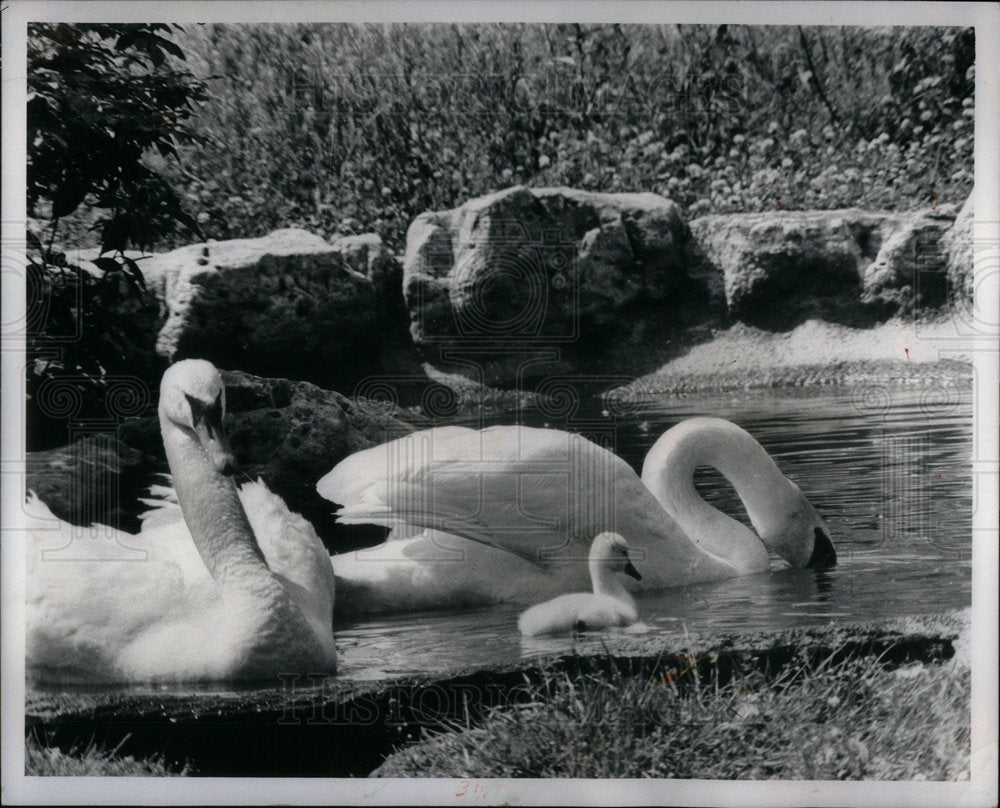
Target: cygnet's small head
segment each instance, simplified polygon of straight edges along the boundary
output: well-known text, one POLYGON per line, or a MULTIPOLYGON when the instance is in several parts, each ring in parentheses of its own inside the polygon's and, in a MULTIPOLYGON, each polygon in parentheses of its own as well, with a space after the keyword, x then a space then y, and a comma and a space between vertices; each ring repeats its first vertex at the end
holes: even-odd
POLYGON ((619 534, 612 532, 605 532, 600 534, 595 538, 590 551, 590 560, 603 566, 609 567, 616 572, 620 571, 637 580, 641 580, 641 576, 629 559, 629 547, 625 539, 619 534))
POLYGON ((228 475, 235 471, 236 463, 223 428, 223 420, 225 413, 225 388, 220 374, 213 364, 205 360, 189 359, 178 362, 167 369, 162 378, 160 391, 159 414, 162 424, 167 421, 180 428, 193 434, 217 472, 228 475))

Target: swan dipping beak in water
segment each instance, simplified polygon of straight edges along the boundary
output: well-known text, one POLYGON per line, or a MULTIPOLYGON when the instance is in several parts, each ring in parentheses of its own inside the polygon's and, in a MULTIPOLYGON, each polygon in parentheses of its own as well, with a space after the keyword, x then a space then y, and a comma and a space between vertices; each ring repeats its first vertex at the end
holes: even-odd
POLYGON ((334 579, 328 555, 312 526, 258 481, 237 489, 230 474, 237 468, 223 428, 225 392, 220 372, 206 360, 184 360, 169 367, 162 378, 158 411, 162 437, 178 505, 154 501, 137 536, 104 526, 74 527, 59 520, 32 494, 27 504, 29 523, 27 558, 27 663, 29 677, 37 681, 272 680, 281 672, 334 672, 336 652, 332 630, 334 579))
POLYGON ((639 477, 625 461, 577 433, 520 426, 497 426, 480 430, 451 426, 421 431, 349 456, 317 483, 318 493, 339 506, 339 522, 350 524, 377 523, 394 529, 388 542, 372 549, 332 557, 339 584, 351 592, 349 608, 362 612, 433 608, 502 601, 533 603, 558 592, 577 592, 589 586, 586 564, 591 538, 608 531, 627 536, 633 558, 642 566, 642 589, 660 589, 769 571, 771 552, 797 568, 831 566, 837 555, 824 520, 795 483, 785 477, 763 447, 741 427, 721 418, 699 417, 683 421, 664 433, 650 449, 639 477), (753 530, 704 501, 693 484, 694 471, 702 465, 714 467, 731 482, 746 509, 753 530))
POLYGON ((628 545, 623 537, 615 533, 605 532, 595 538, 590 551, 588 564, 594 592, 569 593, 531 607, 520 616, 518 623, 521 633, 527 636, 597 630, 633 625, 639 618, 634 600, 616 576, 616 572, 622 572, 639 581, 642 577, 628 558, 628 545))

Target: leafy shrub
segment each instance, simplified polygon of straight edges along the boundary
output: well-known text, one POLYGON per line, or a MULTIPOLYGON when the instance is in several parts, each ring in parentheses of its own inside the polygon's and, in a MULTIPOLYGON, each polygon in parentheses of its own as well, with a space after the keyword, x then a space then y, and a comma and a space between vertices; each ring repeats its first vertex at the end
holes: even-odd
POLYGON ((163 168, 184 190, 207 234, 217 238, 252 236, 283 226, 300 226, 329 237, 373 230, 399 250, 409 222, 423 210, 451 207, 471 197, 515 184, 566 185, 597 191, 655 191, 678 201, 692 216, 710 212, 843 207, 907 209, 963 200, 972 187, 974 40, 972 29, 583 25, 272 25, 200 26, 183 33, 192 69, 210 84, 209 100, 197 115, 197 127, 208 139, 182 147, 183 162, 163 168))
POLYGON ((166 179, 143 162, 146 154, 154 149, 161 158, 175 156, 178 143, 198 140, 185 123, 202 94, 202 85, 190 73, 172 68, 167 57, 183 58, 182 50, 165 36, 171 28, 162 24, 114 25, 31 24, 28 37, 27 166, 27 202, 30 221, 27 234, 27 285, 28 289, 27 376, 28 449, 39 449, 66 441, 69 418, 108 418, 105 398, 112 376, 139 374, 140 383, 150 381, 149 373, 143 374, 141 346, 152 338, 143 328, 143 313, 149 316, 141 271, 126 249, 147 250, 182 227, 196 234, 199 230, 166 179), (54 247, 65 217, 71 218, 78 242, 85 232, 97 230, 101 252, 88 270, 54 247))

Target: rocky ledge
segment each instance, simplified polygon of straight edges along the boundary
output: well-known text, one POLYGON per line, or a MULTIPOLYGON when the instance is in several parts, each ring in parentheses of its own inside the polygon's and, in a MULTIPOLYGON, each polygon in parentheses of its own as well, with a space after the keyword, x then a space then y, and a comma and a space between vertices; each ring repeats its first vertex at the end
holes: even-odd
POLYGON ((148 285, 146 312, 156 311, 145 348, 161 364, 194 355, 260 376, 306 381, 353 396, 388 391, 404 406, 420 403, 431 367, 495 389, 521 389, 555 376, 618 378, 620 383, 655 372, 719 332, 743 324, 782 335, 811 320, 866 330, 893 319, 923 321, 967 308, 972 292, 971 206, 941 205, 933 210, 899 213, 847 210, 714 215, 686 222, 674 202, 652 193, 598 194, 567 188, 517 187, 469 201, 455 209, 420 214, 410 227, 401 264, 374 234, 347 237, 332 244, 302 230, 281 230, 263 238, 194 245, 139 260, 148 285))
MULTIPOLYGON (((295 510, 308 517, 333 552, 379 541, 384 530, 337 527, 313 483, 348 454, 409 430, 465 416, 482 418, 493 411, 521 409, 567 395, 620 398, 785 387, 917 385, 952 392, 972 385, 971 366, 959 352, 942 357, 937 347, 966 315, 972 292, 971 204, 908 214, 851 210, 708 216, 686 223, 674 202, 654 194, 597 194, 570 189, 514 187, 444 211, 423 213, 411 225, 402 264, 375 235, 351 236, 332 244, 302 230, 280 230, 265 237, 184 247, 140 260, 148 291, 141 311, 146 342, 135 368, 161 368, 171 361, 197 355, 227 369, 228 427, 238 459, 251 477, 259 476, 295 510)), ((147 485, 166 469, 155 414, 157 374, 129 379, 132 408, 117 407, 103 425, 82 425, 70 446, 27 454, 28 483, 59 517, 75 523, 103 522, 134 532, 147 485)))
MULTIPOLYGON (((352 399, 306 382, 262 378, 238 371, 224 371, 228 411, 224 425, 243 473, 251 478, 261 477, 295 511, 309 518, 331 551, 341 552, 383 541, 386 530, 372 526, 345 527, 334 523, 332 505, 319 497, 315 490, 315 481, 348 455, 430 424, 427 418, 401 409, 388 400, 352 399)), ((27 454, 26 488, 35 491, 57 517, 78 525, 98 522, 131 532, 139 530, 139 514, 148 508, 142 501, 149 484, 168 472, 157 416, 125 418, 115 431, 80 436, 68 446, 27 454)), ((439 400, 451 392, 439 385, 441 391, 430 390, 430 399, 439 400)))

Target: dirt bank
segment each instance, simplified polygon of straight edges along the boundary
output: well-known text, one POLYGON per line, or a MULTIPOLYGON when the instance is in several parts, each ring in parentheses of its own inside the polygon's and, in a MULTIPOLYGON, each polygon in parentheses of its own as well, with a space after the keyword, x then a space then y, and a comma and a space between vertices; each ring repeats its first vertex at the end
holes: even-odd
POLYGON ((634 645, 604 656, 557 656, 520 660, 498 667, 458 670, 448 677, 415 677, 375 683, 352 683, 332 677, 319 680, 291 676, 279 686, 256 690, 214 687, 187 690, 148 688, 111 691, 29 693, 26 708, 26 729, 65 751, 91 739, 135 758, 161 757, 168 766, 189 766, 193 774, 220 776, 365 776, 396 749, 456 725, 483 721, 492 708, 521 704, 533 698, 531 688, 557 675, 580 676, 597 667, 633 677, 673 677, 679 671, 694 671, 706 681, 725 682, 738 672, 753 669, 770 681, 789 665, 804 660, 814 666, 831 657, 871 658, 890 670, 905 665, 949 663, 968 666, 962 649, 970 618, 966 611, 869 623, 842 623, 812 628, 742 635, 710 634, 681 637, 637 637, 634 645))
POLYGON ((894 320, 872 328, 860 329, 812 319, 787 332, 767 331, 741 323, 713 333, 712 338, 694 345, 655 371, 620 389, 615 395, 625 396, 789 387, 868 385, 971 388, 972 372, 968 356, 948 349, 955 337, 955 327, 950 319, 922 322, 894 320))

